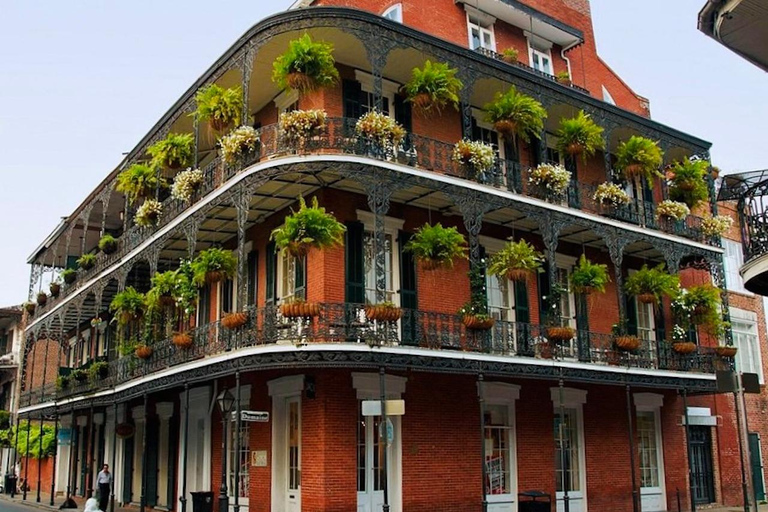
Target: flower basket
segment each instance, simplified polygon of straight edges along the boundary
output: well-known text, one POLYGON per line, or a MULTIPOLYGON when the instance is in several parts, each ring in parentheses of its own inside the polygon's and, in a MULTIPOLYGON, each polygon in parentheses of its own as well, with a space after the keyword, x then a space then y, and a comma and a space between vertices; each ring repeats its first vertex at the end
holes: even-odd
POLYGON ((519 282, 528 280, 533 274, 534 276, 534 271, 528 269, 512 268, 507 271, 506 275, 509 280, 519 282))
POLYGON ((675 352, 679 354, 684 355, 690 354, 696 351, 696 344, 692 342, 676 342, 672 344, 672 348, 675 352))
POLYGON ((255 151, 260 140, 259 134, 252 126, 241 126, 220 139, 219 143, 223 160, 226 164, 231 165, 237 163, 238 159, 245 157, 255 151))
POLYGON ((311 302, 301 301, 297 301, 293 302, 288 302, 280 305, 280 311, 283 316, 287 318, 310 318, 318 316, 320 312, 319 304, 311 302))
POLYGON ((119 438, 124 439, 130 438, 134 435, 135 429, 133 425, 126 423, 119 423, 115 428, 115 433, 119 438))
POLYGON ((509 120, 499 120, 494 123, 494 130, 501 134, 505 138, 509 139, 513 137, 517 128, 517 124, 513 121, 509 120))
POLYGON ((650 304, 656 304, 657 302, 657 297, 652 293, 641 293, 636 296, 637 300, 641 302, 641 303, 650 304))
POLYGON ((219 282, 223 279, 224 275, 223 271, 209 271, 205 273, 205 281, 209 284, 213 284, 219 282))
POLYGON ((47 302, 48 297, 44 292, 39 292, 41 293, 38 293, 36 298, 38 306, 45 306, 47 302))
POLYGON ((171 194, 173 198, 184 202, 190 201, 199 190, 203 182, 204 177, 202 171, 198 169, 188 169, 177 174, 174 180, 171 190, 171 194))
POLYGON ((135 350, 135 355, 140 359, 145 360, 151 357, 153 353, 153 349, 151 347, 142 344, 137 346, 135 350))
POLYGON ((246 322, 248 318, 247 313, 243 312, 236 312, 225 315, 221 320, 221 324, 225 327, 229 329, 236 329, 243 326, 246 322))
POLYGON ((622 350, 627 351, 634 351, 640 348, 641 343, 640 339, 636 336, 628 335, 624 335, 620 336, 616 336, 614 340, 616 347, 622 350))
POLYGON ((365 308, 366 317, 371 321, 394 322, 400 319, 402 312, 400 308, 392 304, 378 304, 374 305, 367 305, 365 308))
POLYGON ((571 341, 574 337, 576 333, 574 329, 570 327, 566 326, 560 327, 551 327, 547 329, 547 337, 551 342, 563 344, 571 341))
POLYGON ((186 349, 192 346, 193 340, 191 336, 186 332, 175 332, 172 337, 172 341, 175 346, 181 349, 186 349))
POLYGON ((625 177, 629 180, 633 179, 644 174, 644 169, 642 165, 634 163, 636 164, 629 164, 625 166, 623 171, 625 175, 625 177))
POLYGON ((727 345, 729 346, 719 346, 715 347, 715 351, 719 357, 724 358, 734 358, 738 350, 738 347, 727 345))
POLYGON ((465 315, 462 317, 462 321, 466 328, 470 330, 483 331, 489 330, 493 327, 495 322, 494 318, 490 317, 486 315, 465 315))
POLYGON ((24 307, 28 314, 32 315, 33 314, 34 314, 36 308, 36 304, 31 302, 27 303, 26 303, 24 307))
POLYGON ((61 286, 59 283, 53 282, 55 283, 51 283, 49 288, 50 290, 51 296, 56 299, 59 295, 61 290, 61 286))

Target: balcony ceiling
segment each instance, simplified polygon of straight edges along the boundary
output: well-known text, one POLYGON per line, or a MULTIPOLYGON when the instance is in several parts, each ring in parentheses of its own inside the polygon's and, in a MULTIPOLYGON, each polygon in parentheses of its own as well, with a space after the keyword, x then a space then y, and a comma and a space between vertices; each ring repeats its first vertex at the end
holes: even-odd
POLYGON ((718 41, 725 46, 762 69, 768 71, 768 6, 764 0, 710 0, 699 14, 699 30, 718 41))

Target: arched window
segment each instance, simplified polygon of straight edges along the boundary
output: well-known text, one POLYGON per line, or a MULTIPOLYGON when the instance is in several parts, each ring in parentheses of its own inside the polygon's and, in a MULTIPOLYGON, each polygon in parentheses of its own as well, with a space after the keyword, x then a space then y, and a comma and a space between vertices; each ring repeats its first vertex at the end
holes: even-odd
POLYGON ((382 17, 386 18, 399 23, 403 23, 402 12, 402 4, 398 3, 393 5, 383 12, 382 17))

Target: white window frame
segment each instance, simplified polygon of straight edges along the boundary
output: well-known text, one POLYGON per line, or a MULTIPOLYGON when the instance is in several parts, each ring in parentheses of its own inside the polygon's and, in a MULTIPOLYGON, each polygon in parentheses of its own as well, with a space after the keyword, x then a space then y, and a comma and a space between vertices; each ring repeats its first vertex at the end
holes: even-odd
MULTIPOLYGON (((235 402, 232 407, 232 411, 233 418, 230 418, 227 425, 227 433, 229 446, 227 451, 228 491, 228 495, 230 498, 230 508, 232 508, 234 503, 234 481, 235 469, 233 457, 235 447, 234 438, 234 431, 237 425, 235 414, 237 406, 235 402)), ((251 396, 251 384, 240 386, 240 410, 250 410, 251 396)), ((249 494, 242 494, 242 489, 237 489, 240 493, 239 503, 241 507, 249 507, 249 494)), ((241 421, 241 429, 250 426, 248 422, 241 421)), ((229 389, 235 399, 237 395, 237 389, 229 389)))
MULTIPOLYGON (((665 473, 663 450, 663 433, 661 427, 661 408, 663 405, 663 395, 654 393, 634 393, 633 397, 636 413, 643 412, 650 412, 654 414, 656 443, 656 452, 659 486, 661 493, 660 503, 667 504, 666 496, 665 473)), ((657 488, 647 488, 641 487, 641 501, 643 494, 656 494, 657 491, 649 491, 657 488)), ((638 450, 640 448, 638 440, 638 450)))
MULTIPOLYGON (((637 296, 632 298, 635 306, 637 323, 637 336, 644 342, 648 340, 649 344, 648 348, 652 351, 650 352, 655 355, 656 347, 656 343, 657 339, 654 309, 653 304, 649 304, 643 303, 637 300, 637 296), (640 316, 641 308, 644 308, 650 320, 650 326, 641 326, 640 321, 640 316), (647 340, 641 336, 641 328, 644 330, 649 330, 650 334, 649 338, 647 340)), ((628 273, 630 276, 636 273, 637 269, 630 269, 628 273)))
POLYGON ((545 57, 549 62, 550 72, 539 69, 538 71, 554 76, 554 64, 551 51, 552 43, 526 31, 525 34, 527 38, 528 51, 529 55, 529 63, 530 67, 536 69, 534 61, 534 55, 538 56, 540 60, 545 57))
MULTIPOLYGON (((576 419, 577 436, 579 444, 579 475, 580 489, 582 505, 579 509, 584 511, 588 510, 588 506, 586 462, 585 437, 583 415, 583 406, 586 402, 587 398, 587 391, 579 389, 565 387, 562 389, 563 401, 563 409, 575 411, 576 419)), ((554 415, 558 417, 560 410, 560 387, 551 387, 550 392, 554 415)), ((562 510, 562 492, 556 492, 557 511, 562 510)), ((557 436, 557 432, 553 432, 553 436, 557 436)), ((558 438, 553 437, 553 443, 558 438)))
MULTIPOLYGON (((392 241, 391 253, 392 259, 391 277, 392 277, 391 289, 392 293, 391 302, 399 306, 400 304, 400 295, 399 291, 400 285, 400 255, 396 245, 398 236, 404 225, 405 220, 384 216, 385 234, 390 236, 392 241)), ((370 212, 362 210, 356 210, 358 220, 363 224, 364 232, 371 232, 375 237, 375 215, 370 212)), ((366 277, 366 294, 368 290, 367 275, 366 277)))
POLYGON ((276 302, 281 303, 294 297, 296 291, 295 272, 295 267, 298 263, 297 258, 292 255, 286 250, 280 250, 278 254, 276 265, 276 302), (288 280, 288 284, 284 283, 285 271, 292 272, 293 276, 287 276, 288 280), (288 269, 285 268, 287 265, 288 269))
POLYGON ((567 282, 578 260, 574 257, 558 253, 556 253, 555 262, 556 269, 565 270, 566 272, 566 284, 568 288, 567 297, 572 315, 568 323, 569 326, 576 329, 576 310, 575 295, 570 288, 570 284, 567 282))
POLYGON ((497 495, 487 494, 486 499, 490 505, 497 502, 506 503, 514 500, 518 493, 518 468, 516 433, 516 402, 519 398, 521 386, 508 383, 490 381, 482 384, 482 394, 484 401, 487 405, 503 406, 507 407, 507 418, 509 426, 507 444, 509 452, 509 465, 508 469, 509 479, 509 494, 501 494, 497 495))
MULTIPOLYGON (((267 382, 268 393, 272 400, 273 417, 272 438, 272 460, 271 495, 271 511, 286 511, 287 499, 287 487, 288 469, 287 465, 288 441, 287 437, 288 431, 287 404, 289 400, 294 400, 298 398, 300 419, 305 376, 301 374, 279 378, 267 382)), ((301 445, 299 459, 301 461, 301 445)))
POLYGON ((494 26, 496 19, 488 14, 465 4, 467 28, 468 42, 469 49, 476 50, 473 46, 472 28, 477 29, 480 37, 480 48, 484 48, 496 52, 496 41, 495 37, 494 26), (490 48, 484 46, 483 41, 485 33, 490 36, 490 48), (476 20, 477 23, 473 22, 472 19, 476 20))
POLYGON ((729 309, 731 321, 731 326, 734 337, 734 345, 738 347, 738 351, 736 355, 736 370, 743 373, 748 372, 758 373, 760 385, 765 383, 763 370, 760 333, 758 328, 757 313, 732 307, 729 309), (754 337, 754 346, 749 350, 736 337, 740 335, 748 335, 754 337), (744 324, 751 324, 752 328, 751 332, 744 331, 737 328, 739 323, 744 324), (743 365, 745 360, 751 361, 751 365, 743 365))
MULTIPOLYGON (((516 322, 516 312, 515 308, 516 304, 515 299, 515 289, 516 283, 510 281, 505 277, 499 278, 488 273, 486 277, 486 281, 493 279, 503 280, 507 281, 507 290, 509 309, 509 318, 497 318, 497 320, 512 322, 516 322)), ((502 240, 482 235, 479 238, 480 245, 485 248, 488 256, 490 256, 502 250, 506 243, 502 240)), ((489 307, 499 307, 490 305, 490 297, 488 295, 489 307)), ((490 283, 487 281, 486 286, 490 289, 490 283)))
MULTIPOLYGON (((395 117, 394 99, 400 88, 400 85, 395 82, 382 78, 382 97, 388 99, 389 108, 388 117, 394 119, 395 117)), ((355 70, 355 78, 360 84, 362 91, 369 94, 374 94, 373 76, 369 73, 359 70, 355 70)))
POLYGON ((388 8, 382 13, 382 17, 383 17, 401 24, 403 23, 403 12, 401 2, 393 5, 388 8))
POLYGON ((297 91, 292 89, 288 89, 277 96, 274 100, 274 104, 278 111, 278 115, 286 112, 291 106, 296 104, 299 99, 299 95, 297 91))
POLYGON ((741 243, 735 240, 723 238, 724 260, 724 269, 726 290, 751 296, 755 295, 748 291, 744 286, 744 282, 740 274, 740 270, 744 263, 741 243))

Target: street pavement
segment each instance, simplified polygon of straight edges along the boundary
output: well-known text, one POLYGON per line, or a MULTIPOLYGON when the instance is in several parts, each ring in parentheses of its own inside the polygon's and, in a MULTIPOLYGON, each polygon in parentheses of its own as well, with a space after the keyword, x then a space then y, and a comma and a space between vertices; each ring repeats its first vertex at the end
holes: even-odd
POLYGON ((29 504, 13 502, 9 500, 0 501, 0 512, 30 512, 30 510, 39 510, 29 504))

